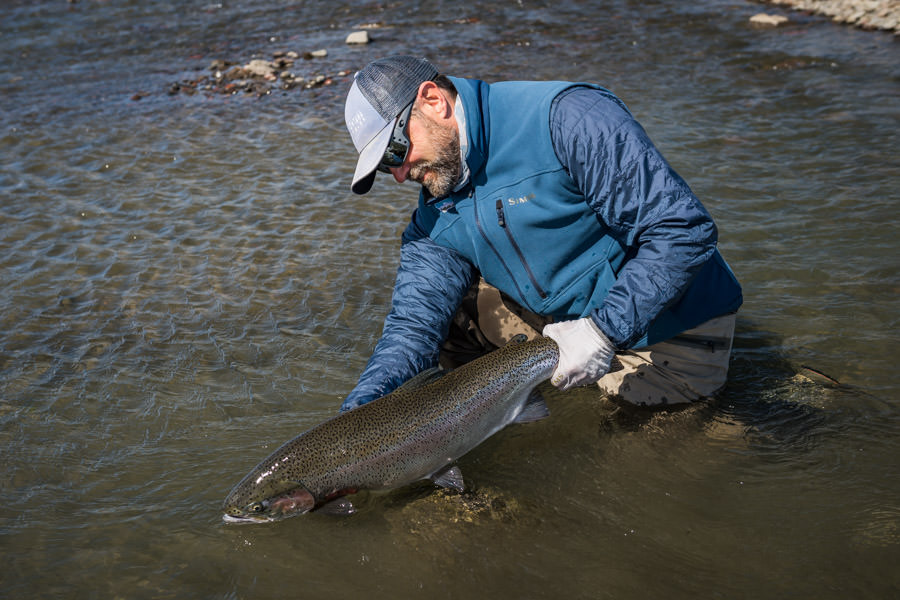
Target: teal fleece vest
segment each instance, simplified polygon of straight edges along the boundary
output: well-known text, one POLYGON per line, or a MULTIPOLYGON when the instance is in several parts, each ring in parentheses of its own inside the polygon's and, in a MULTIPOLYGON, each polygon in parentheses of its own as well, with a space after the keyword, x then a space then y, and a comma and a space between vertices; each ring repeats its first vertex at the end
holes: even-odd
MULTIPOLYGON (((602 305, 626 257, 626 251, 606 230, 556 156, 551 140, 549 122, 551 103, 558 94, 574 84, 566 82, 502 82, 489 85, 479 81, 451 78, 458 89, 466 115, 469 150, 466 158, 472 180, 462 190, 436 202, 422 196, 416 218, 417 224, 438 244, 454 249, 476 266, 486 280, 532 312, 562 320, 583 317, 602 305)), ((740 302, 725 302, 734 307, 724 311, 722 302, 709 302, 719 284, 736 281, 717 251, 679 301, 656 318, 648 331, 633 348, 664 340, 713 317, 736 309, 740 302)))
MULTIPOLYGON (((508 92, 517 97, 528 95, 534 98, 512 120, 489 112, 482 128, 470 127, 474 134, 479 129, 489 132, 488 159, 480 170, 472 168, 472 186, 449 198, 454 204, 447 212, 425 208, 435 220, 429 234, 435 242, 455 249, 477 266, 486 280, 535 313, 562 318, 585 316, 590 309, 599 305, 615 280, 615 272, 624 258, 624 252, 617 242, 601 233, 596 217, 558 160, 552 148, 548 123, 550 104, 557 94, 570 84, 520 83, 501 83, 490 86, 491 108, 508 92), (564 228, 567 242, 561 245, 558 230, 564 228)), ((477 125, 477 116, 466 110, 469 125, 477 125)), ((470 137, 471 148, 478 149, 478 142, 470 137)))

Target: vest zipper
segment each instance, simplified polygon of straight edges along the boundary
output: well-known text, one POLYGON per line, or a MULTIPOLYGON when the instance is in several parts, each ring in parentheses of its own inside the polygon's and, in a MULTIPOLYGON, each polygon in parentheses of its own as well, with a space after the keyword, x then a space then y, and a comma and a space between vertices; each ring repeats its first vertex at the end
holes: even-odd
MULTIPOLYGON (((473 211, 476 225, 480 234, 487 244, 498 258, 498 259, 508 273, 513 284, 516 288, 519 297, 527 305, 527 300, 513 275, 503 258, 486 233, 480 218, 477 206, 475 206, 473 211)), ((527 308, 533 312, 537 312, 533 307, 527 306, 527 308)))
POLYGON ((504 230, 511 245, 523 266, 531 282, 541 299, 546 299, 547 295, 541 287, 538 282, 526 260, 520 248, 515 240, 511 231, 507 226, 505 215, 503 209, 502 199, 496 200, 496 209, 499 226, 504 230))

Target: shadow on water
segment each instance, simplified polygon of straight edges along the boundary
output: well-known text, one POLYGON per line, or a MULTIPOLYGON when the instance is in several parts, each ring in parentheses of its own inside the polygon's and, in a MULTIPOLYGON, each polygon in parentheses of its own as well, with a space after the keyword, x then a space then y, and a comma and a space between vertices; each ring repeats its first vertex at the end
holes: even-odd
POLYGON ((677 422, 684 426, 692 424, 716 437, 716 429, 728 429, 731 437, 737 430, 748 445, 748 451, 764 454, 768 451, 782 453, 809 450, 844 418, 865 410, 885 411, 889 408, 861 388, 843 384, 812 366, 799 363, 783 350, 784 344, 778 334, 762 330, 754 322, 738 319, 728 381, 724 389, 714 398, 702 403, 661 408, 640 407, 603 397, 604 414, 599 424, 600 437, 610 438, 623 433, 662 428, 677 422))

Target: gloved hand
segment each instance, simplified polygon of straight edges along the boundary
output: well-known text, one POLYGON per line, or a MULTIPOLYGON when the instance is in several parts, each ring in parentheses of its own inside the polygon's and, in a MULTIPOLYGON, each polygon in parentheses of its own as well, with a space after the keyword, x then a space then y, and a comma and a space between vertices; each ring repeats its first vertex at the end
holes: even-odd
POLYGON ((544 336, 553 339, 559 347, 560 358, 556 369, 551 378, 551 383, 564 391, 573 387, 594 383, 608 372, 615 350, 613 344, 599 329, 590 317, 549 324, 545 326, 542 332, 544 336))

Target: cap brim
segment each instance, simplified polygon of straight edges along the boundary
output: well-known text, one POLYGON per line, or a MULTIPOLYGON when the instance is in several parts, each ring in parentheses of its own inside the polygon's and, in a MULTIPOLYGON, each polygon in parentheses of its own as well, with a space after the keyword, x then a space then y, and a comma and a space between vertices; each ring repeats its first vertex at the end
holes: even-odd
POLYGON ((355 194, 364 194, 368 192, 373 184, 376 172, 393 133, 394 120, 390 120, 378 133, 360 152, 358 161, 351 188, 355 194))

